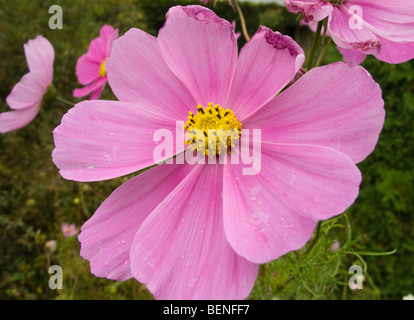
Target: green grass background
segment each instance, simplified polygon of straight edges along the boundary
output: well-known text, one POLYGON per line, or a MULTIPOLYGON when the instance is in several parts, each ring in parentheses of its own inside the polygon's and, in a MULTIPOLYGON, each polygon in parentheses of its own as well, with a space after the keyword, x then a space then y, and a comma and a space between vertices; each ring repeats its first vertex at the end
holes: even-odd
MULTIPOLYGON (((320 237, 309 255, 291 253, 278 260, 263 266, 250 299, 399 299, 414 291, 414 168, 413 164, 414 152, 414 62, 391 66, 370 57, 362 64, 382 87, 387 113, 385 125, 376 149, 359 167, 364 175, 359 198, 343 217, 323 223, 320 237), (355 292, 348 289, 349 268, 353 263, 367 267, 364 289, 355 292), (396 249, 396 253, 385 256, 357 256, 351 252, 371 251, 385 252, 396 249), (331 252, 329 248, 333 241, 340 241, 340 252, 331 252)), ((79 256, 80 245, 76 237, 64 238, 59 228, 62 222, 74 222, 79 227, 86 221, 113 190, 134 175, 104 182, 79 183, 62 179, 50 157, 54 147, 52 132, 70 107, 56 101, 46 104, 34 121, 23 129, 0 136, 0 299, 153 299, 145 287, 132 279, 122 282, 98 278, 90 274, 89 263, 79 256), (62 265, 64 276, 64 290, 49 290, 47 264, 62 265), (44 248, 48 240, 57 240, 57 250, 49 256, 44 248)), ((12 1, 0 0, 0 113, 8 110, 5 100, 12 88, 28 70, 22 45, 40 33, 50 40, 56 52, 54 82, 60 97, 77 102, 70 93, 78 86, 75 74, 76 61, 87 49, 91 40, 98 36, 102 24, 109 24, 119 29, 121 35, 132 27, 142 28, 155 36, 163 24, 168 7, 177 4, 199 4, 199 1, 147 0, 63 0, 59 1, 25 0, 12 1), (50 30, 48 26, 50 6, 56 4, 63 7, 64 30, 50 30)), ((253 34, 261 24, 293 37, 308 51, 312 35, 307 28, 297 26, 296 16, 275 5, 256 5, 245 3, 241 6, 246 15, 249 33, 253 34)), ((231 21, 235 19, 240 32, 240 20, 225 1, 214 8, 218 15, 231 21)), ((325 64, 342 59, 333 45, 328 52, 325 64)), ((115 99, 108 86, 101 99, 115 99)), ((239 48, 245 43, 240 37, 239 48)))

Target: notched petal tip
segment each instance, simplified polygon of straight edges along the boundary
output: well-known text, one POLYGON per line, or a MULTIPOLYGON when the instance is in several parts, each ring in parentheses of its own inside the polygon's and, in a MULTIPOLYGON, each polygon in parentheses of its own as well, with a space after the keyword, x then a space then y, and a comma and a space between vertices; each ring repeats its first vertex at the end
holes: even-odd
POLYGON ((272 45, 274 48, 279 50, 288 49, 290 54, 293 56, 303 55, 304 53, 303 49, 290 37, 274 31, 264 26, 260 26, 257 32, 256 33, 266 32, 265 33, 265 38, 268 44, 272 45))
POLYGON ((116 31, 118 29, 114 29, 111 25, 109 25, 106 24, 102 26, 100 30, 100 37, 106 38, 109 34, 110 35, 116 31))
POLYGON ((166 15, 166 20, 162 28, 164 28, 168 21, 171 16, 169 15, 174 15, 180 12, 184 13, 188 17, 193 18, 198 21, 202 23, 208 23, 213 22, 221 25, 229 29, 234 32, 234 26, 228 21, 224 19, 217 16, 215 12, 203 6, 197 5, 189 5, 187 6, 175 6, 169 9, 166 15))
POLYGON ((49 41, 42 35, 37 35, 36 38, 32 39, 30 39, 24 44, 24 48, 31 49, 38 49, 44 47, 51 47, 51 45, 49 41))
POLYGON ((302 15, 306 23, 313 21, 320 21, 330 15, 333 9, 332 5, 328 2, 317 0, 313 1, 309 1, 303 2, 305 1, 289 0, 285 0, 287 10, 293 13, 298 13, 302 15))
POLYGON ((376 54, 380 53, 382 46, 382 41, 379 39, 371 39, 366 41, 353 43, 351 44, 353 48, 358 50, 365 54, 372 54, 376 55, 376 54))

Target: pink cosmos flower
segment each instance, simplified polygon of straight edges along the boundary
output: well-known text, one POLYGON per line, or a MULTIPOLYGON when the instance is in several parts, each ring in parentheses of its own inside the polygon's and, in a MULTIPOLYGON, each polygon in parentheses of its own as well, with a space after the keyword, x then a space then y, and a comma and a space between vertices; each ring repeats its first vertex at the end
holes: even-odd
POLYGON ((6 99, 6 102, 10 108, 15 110, 6 112, 0 114, 0 133, 4 133, 19 129, 30 123, 36 116, 40 109, 43 97, 52 81, 53 77, 54 49, 47 39, 39 35, 34 39, 27 42, 24 46, 25 55, 29 70, 14 87, 9 95, 6 99))
POLYGON ((100 31, 100 37, 93 39, 89 47, 88 52, 78 59, 76 67, 76 73, 79 83, 86 86, 83 88, 74 90, 73 95, 78 98, 87 96, 92 92, 90 99, 94 100, 99 98, 107 82, 107 74, 105 66, 107 59, 110 55, 113 42, 118 38, 119 30, 105 24, 100 31))
MULTIPOLYGON (((373 151, 383 125, 385 113, 380 89, 366 70, 361 67, 340 63, 313 69, 284 91, 279 93, 294 77, 304 61, 303 51, 291 38, 262 26, 241 51, 239 57, 233 26, 204 6, 175 6, 168 11, 166 21, 157 38, 139 29, 132 29, 114 43, 113 50, 107 63, 109 84, 120 101, 85 101, 78 104, 63 117, 62 122, 54 131, 55 146, 53 160, 64 178, 79 181, 96 181, 114 178, 154 165, 154 132, 161 128, 176 132, 176 121, 187 121, 190 111, 200 117, 202 108, 210 102, 231 109, 244 129, 261 129, 261 172, 256 175, 243 175, 243 166, 230 164, 164 164, 153 167, 122 185, 110 195, 80 230, 81 256, 90 261, 92 274, 122 281, 132 277, 145 284, 157 299, 241 299, 247 297, 255 282, 259 264, 273 260, 292 250, 299 249, 309 240, 318 221, 340 214, 353 203, 358 194, 361 175, 356 165, 373 151)), ((236 120, 229 110, 227 120, 236 120)))
POLYGON ((66 223, 62 223, 61 225, 61 229, 64 236, 67 237, 69 237, 78 234, 78 230, 75 224, 73 222, 72 224, 66 223))
POLYGON ((302 13, 305 23, 309 23, 314 31, 316 23, 328 17, 328 31, 337 45, 339 50, 343 55, 345 61, 358 64, 364 61, 366 55, 373 54, 380 60, 394 64, 408 61, 414 58, 414 1, 410 0, 332 0, 328 1, 318 0, 284 0, 288 10, 294 13, 302 13))
POLYGON ((334 241, 336 242, 332 243, 331 247, 331 251, 333 252, 337 252, 339 249, 339 243, 338 241, 334 241))

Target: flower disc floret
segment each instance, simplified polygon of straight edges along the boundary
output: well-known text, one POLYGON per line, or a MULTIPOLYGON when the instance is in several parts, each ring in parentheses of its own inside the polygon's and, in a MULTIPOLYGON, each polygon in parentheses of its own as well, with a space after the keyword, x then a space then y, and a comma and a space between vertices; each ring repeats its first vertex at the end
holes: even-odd
POLYGON ((193 150, 197 152, 201 152, 205 155, 212 157, 216 155, 222 155, 227 151, 230 155, 231 149, 239 140, 242 126, 235 116, 234 112, 230 109, 226 109, 217 104, 209 103, 207 108, 203 109, 201 105, 198 105, 196 114, 190 111, 188 119, 183 129, 187 130, 186 134, 187 140, 184 142, 193 150))
POLYGON ((102 62, 99 69, 99 76, 102 78, 104 78, 106 75, 107 74, 105 66, 106 65, 107 57, 102 61, 102 62))

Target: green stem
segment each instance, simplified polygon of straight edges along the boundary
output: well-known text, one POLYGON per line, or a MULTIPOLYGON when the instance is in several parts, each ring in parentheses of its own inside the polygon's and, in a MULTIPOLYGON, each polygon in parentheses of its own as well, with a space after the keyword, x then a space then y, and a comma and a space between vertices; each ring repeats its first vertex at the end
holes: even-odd
POLYGON ((250 39, 250 37, 248 33, 245 19, 243 13, 237 0, 233 0, 233 3, 239 15, 241 23, 242 31, 244 38, 245 36, 246 41, 249 41, 250 39))
POLYGON ((295 256, 298 263, 300 263, 300 257, 298 251, 294 251, 295 256))
MULTIPOLYGON (((302 256, 304 256, 308 254, 312 249, 316 243, 319 237, 321 228, 321 223, 319 220, 317 227, 315 236, 306 251, 302 256)), ((291 275, 278 289, 277 292, 279 292, 283 290, 287 285, 297 277, 297 274, 293 274, 295 275, 291 275)), ((298 264, 300 264, 300 257, 296 250, 295 253, 298 264)), ((298 274, 302 269, 302 266, 300 266, 298 274)))
POLYGON ((347 300, 348 287, 348 283, 346 275, 344 275, 344 284, 342 292, 342 300, 347 300))
POLYGON ((57 96, 56 95, 56 100, 68 105, 69 105, 73 107, 73 106, 76 104, 65 99, 61 98, 57 96))
POLYGON ((327 53, 330 46, 332 42, 332 38, 331 37, 328 41, 326 46, 325 47, 324 51, 322 53, 319 57, 315 66, 315 67, 319 67, 321 64, 327 53))
POLYGON ((309 246, 303 255, 307 255, 312 249, 316 243, 319 237, 321 228, 321 223, 319 220, 316 231, 315 236, 311 242, 309 246))
POLYGON ((88 209, 87 208, 85 199, 83 190, 83 186, 80 184, 78 184, 79 191, 80 197, 81 207, 85 217, 88 219, 89 219, 91 215, 90 214, 88 209))
POLYGON ((307 70, 309 71, 312 67, 313 62, 316 52, 321 34, 323 23, 324 22, 320 21, 318 23, 316 32, 309 57, 307 65, 307 70))

